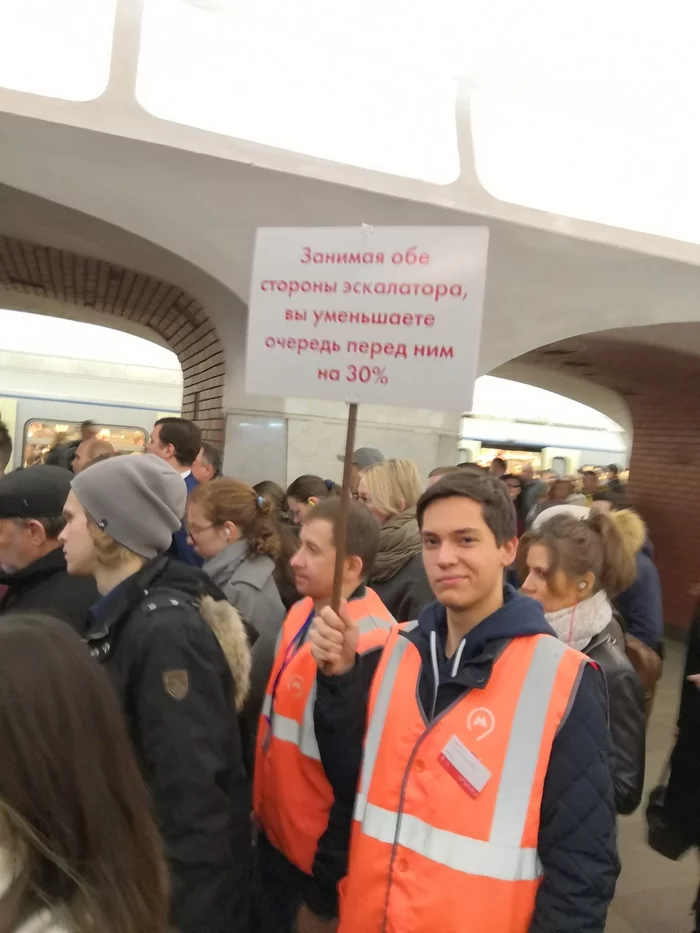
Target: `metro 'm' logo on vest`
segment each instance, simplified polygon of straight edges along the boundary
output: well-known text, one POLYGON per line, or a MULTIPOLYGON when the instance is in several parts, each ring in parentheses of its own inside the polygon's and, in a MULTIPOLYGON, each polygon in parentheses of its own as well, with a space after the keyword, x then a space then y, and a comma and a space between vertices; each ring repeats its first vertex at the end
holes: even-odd
POLYGON ((489 709, 481 707, 471 711, 468 718, 467 723, 468 730, 475 734, 476 741, 481 741, 493 732, 496 724, 494 715, 489 709))

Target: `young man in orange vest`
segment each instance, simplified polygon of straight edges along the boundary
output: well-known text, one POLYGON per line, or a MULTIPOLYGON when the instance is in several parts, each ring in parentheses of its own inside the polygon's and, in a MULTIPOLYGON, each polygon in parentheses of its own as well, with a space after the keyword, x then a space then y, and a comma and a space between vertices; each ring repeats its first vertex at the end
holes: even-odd
MULTIPOLYGON (((314 708, 316 693, 316 664, 309 649, 308 636, 314 615, 331 602, 336 554, 336 532, 340 515, 340 499, 323 500, 312 509, 302 523, 299 549, 291 560, 297 589, 306 597, 294 605, 285 620, 267 688, 258 732, 254 784, 254 810, 260 830, 254 883, 256 903, 264 933, 330 933, 337 928, 337 885, 345 872, 347 852, 347 828, 352 816, 352 801, 335 801, 331 784, 340 780, 339 775, 327 776, 314 731, 314 708)), ((357 632, 356 648, 362 657, 380 652, 396 623, 375 592, 363 585, 375 558, 379 542, 379 525, 368 510, 352 501, 349 508, 342 587, 344 615, 352 620, 357 632)))
POLYGON ((350 773, 358 780, 347 876, 340 885, 340 933, 603 933, 618 871, 611 753, 603 675, 586 657, 555 638, 538 604, 503 585, 504 571, 514 560, 516 518, 504 484, 491 477, 457 473, 444 476, 423 495, 417 506, 426 572, 438 601, 427 606, 416 621, 390 633, 368 692, 356 663, 357 625, 342 609, 339 616, 325 607, 313 623, 312 651, 319 664, 316 727, 322 758, 335 763, 329 774, 344 776, 334 784, 336 799, 352 798, 350 773))

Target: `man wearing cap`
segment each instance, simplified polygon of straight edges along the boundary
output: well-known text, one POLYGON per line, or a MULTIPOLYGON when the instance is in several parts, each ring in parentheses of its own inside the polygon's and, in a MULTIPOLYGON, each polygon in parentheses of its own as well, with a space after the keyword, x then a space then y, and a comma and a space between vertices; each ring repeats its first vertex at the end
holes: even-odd
MULTIPOLYGON (((365 469, 378 463, 382 463, 386 459, 383 454, 379 449, 368 447, 363 447, 354 451, 352 458, 352 469, 350 482, 351 494, 356 495, 361 472, 365 469)), ((345 459, 344 455, 338 455, 338 459, 343 463, 345 459)))
POLYGON ((17 471, 0 478, 0 593, 0 613, 19 611, 36 611, 52 613, 72 625, 81 635, 84 631, 90 607, 99 597, 93 578, 78 578, 69 576, 64 555, 58 537, 64 526, 62 511, 72 478, 70 472, 59 467, 44 465, 17 471))
POLYGON ((74 477, 64 508, 66 526, 61 537, 70 574, 93 575, 102 598, 91 610, 86 639, 94 657, 104 665, 117 693, 144 777, 150 789, 171 872, 171 926, 179 933, 246 933, 250 865, 250 788, 245 768, 237 714, 245 700, 250 678, 250 654, 241 617, 202 570, 165 555, 185 510, 187 490, 180 476, 162 459, 147 455, 111 458, 95 464, 74 477))

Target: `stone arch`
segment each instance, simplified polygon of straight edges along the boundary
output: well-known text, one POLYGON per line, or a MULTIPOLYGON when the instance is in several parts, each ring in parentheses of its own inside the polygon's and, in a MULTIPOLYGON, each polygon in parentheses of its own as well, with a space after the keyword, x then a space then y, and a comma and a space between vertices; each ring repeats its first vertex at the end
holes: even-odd
POLYGON ((620 395, 628 405, 633 426, 629 490, 631 501, 647 522, 663 584, 666 623, 679 628, 687 627, 693 611, 694 599, 689 592, 689 585, 700 581, 700 499, 695 490, 695 478, 700 476, 700 357, 692 352, 700 343, 700 323, 683 324, 673 346, 663 345, 663 325, 616 331, 614 335, 603 332, 568 339, 533 350, 518 359, 524 363, 564 373, 575 373, 620 395), (689 352, 678 349, 685 344, 689 352))
POLYGON ((223 444, 224 432, 223 397, 225 374, 225 354, 220 338, 205 309, 195 297, 172 283, 101 259, 6 236, 0 236, 0 289, 31 296, 91 310, 149 329, 177 355, 183 370, 182 416, 198 422, 205 439, 223 444))

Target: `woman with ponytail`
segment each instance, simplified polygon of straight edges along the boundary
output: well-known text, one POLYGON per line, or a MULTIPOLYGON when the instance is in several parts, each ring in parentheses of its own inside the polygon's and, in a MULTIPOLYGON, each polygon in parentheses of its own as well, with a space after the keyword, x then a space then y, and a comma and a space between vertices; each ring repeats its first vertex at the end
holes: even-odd
POLYGON ((644 689, 626 654, 622 631, 614 620, 611 600, 632 584, 636 572, 635 559, 615 524, 615 515, 594 514, 581 507, 562 506, 545 512, 520 542, 517 557, 518 571, 524 593, 542 604, 547 620, 559 639, 590 657, 604 672, 608 689, 610 729, 616 758, 614 781, 616 807, 619 814, 631 814, 640 803, 644 783, 645 740, 644 689))
POLYGON ((297 525, 301 525, 310 510, 319 500, 339 495, 341 490, 339 486, 330 479, 324 479, 320 476, 305 474, 293 481, 287 489, 286 494, 289 511, 297 525))
POLYGON ((238 610, 244 620, 255 632, 257 637, 252 646, 252 666, 250 691, 243 711, 245 722, 252 724, 257 723, 269 674, 274 658, 274 648, 286 612, 275 581, 276 561, 280 553, 280 542, 273 505, 244 483, 224 476, 196 487, 189 496, 187 508, 188 541, 205 561, 203 569, 221 589, 230 603, 238 610))

